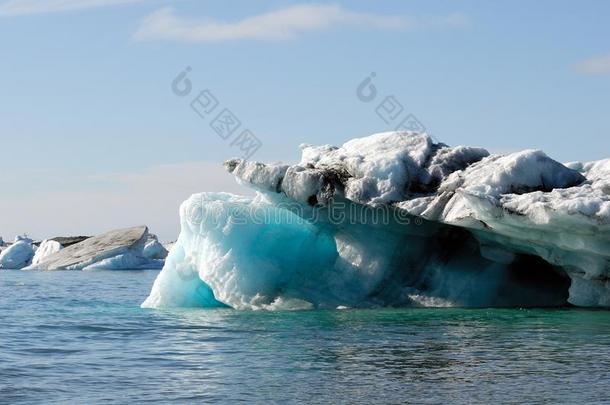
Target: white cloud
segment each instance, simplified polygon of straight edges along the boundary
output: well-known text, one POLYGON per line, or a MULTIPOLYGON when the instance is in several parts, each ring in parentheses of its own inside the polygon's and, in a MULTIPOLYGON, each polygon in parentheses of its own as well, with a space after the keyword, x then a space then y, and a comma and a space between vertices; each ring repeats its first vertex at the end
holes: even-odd
POLYGON ((469 19, 461 14, 452 14, 440 17, 422 18, 382 15, 347 10, 338 5, 325 5, 307 4, 293 6, 245 18, 236 22, 224 22, 208 18, 194 19, 178 16, 171 7, 162 8, 144 19, 135 35, 137 40, 167 40, 191 42, 208 42, 247 39, 269 41, 293 39, 300 34, 343 26, 362 28, 390 30, 405 30, 425 28, 462 28, 469 25, 469 19))
POLYGON ((117 5, 121 4, 138 2, 144 0, 8 0, 0 4, 0 16, 11 16, 46 13, 82 9, 117 5))
POLYGON ((576 70, 582 74, 591 75, 599 75, 610 74, 610 55, 600 56, 591 58, 583 61, 576 65, 576 70))

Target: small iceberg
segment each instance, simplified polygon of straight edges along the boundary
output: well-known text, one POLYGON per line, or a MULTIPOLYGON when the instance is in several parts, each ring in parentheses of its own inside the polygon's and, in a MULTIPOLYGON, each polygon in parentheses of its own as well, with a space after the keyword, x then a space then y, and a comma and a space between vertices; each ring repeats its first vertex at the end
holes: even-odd
POLYGON ((45 259, 54 254, 58 252, 62 249, 62 245, 55 240, 48 240, 44 239, 40 244, 36 250, 35 254, 32 260, 32 266, 35 267, 45 260, 45 259))
POLYGON ((30 264, 35 255, 35 251, 31 239, 17 237, 14 243, 2 250, 0 254, 0 269, 20 269, 30 264))
MULTIPOLYGON (((30 265, 23 267, 23 270, 102 270, 145 269, 160 269, 163 265, 164 249, 154 236, 150 235, 146 226, 114 230, 92 237, 87 237, 77 242, 64 246, 56 240, 46 240, 41 243, 36 252, 30 265)), ((66 242, 74 238, 64 238, 66 242)))

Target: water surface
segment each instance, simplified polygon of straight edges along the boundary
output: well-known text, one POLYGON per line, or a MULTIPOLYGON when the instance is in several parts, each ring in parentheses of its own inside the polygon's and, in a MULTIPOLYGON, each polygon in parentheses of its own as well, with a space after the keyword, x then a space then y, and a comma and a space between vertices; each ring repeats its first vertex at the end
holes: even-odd
POLYGON ((152 402, 175 403, 209 402, 402 403, 541 403, 610 403, 610 312, 571 309, 539 310, 394 309, 287 312, 241 312, 230 310, 155 310, 138 308, 151 286, 157 271, 51 272, 0 271, 0 403, 47 403, 152 402))

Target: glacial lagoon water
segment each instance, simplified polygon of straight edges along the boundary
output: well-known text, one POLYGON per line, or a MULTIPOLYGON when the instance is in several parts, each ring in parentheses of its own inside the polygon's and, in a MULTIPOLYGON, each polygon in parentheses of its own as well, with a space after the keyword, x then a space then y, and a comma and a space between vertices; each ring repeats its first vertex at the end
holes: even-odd
POLYGON ((286 312, 249 312, 193 309, 163 310, 140 309, 139 305, 146 297, 158 271, 43 272, 0 271, 0 403, 238 403, 419 403, 423 404, 458 403, 480 404, 497 403, 610 403, 610 312, 573 309, 546 310, 538 309, 389 309, 286 312))

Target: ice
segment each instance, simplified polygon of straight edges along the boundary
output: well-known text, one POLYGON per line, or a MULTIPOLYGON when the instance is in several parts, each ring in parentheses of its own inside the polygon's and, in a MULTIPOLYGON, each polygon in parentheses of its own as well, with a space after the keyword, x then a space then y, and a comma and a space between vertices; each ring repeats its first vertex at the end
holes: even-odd
MULTIPOLYGON (((311 274, 316 268, 324 268, 333 263, 336 257, 333 239, 287 210, 277 208, 261 195, 255 200, 223 193, 205 193, 192 196, 180 208, 182 231, 178 241, 167 258, 165 269, 156 281, 151 294, 143 306, 219 306, 221 302, 234 308, 251 309, 276 308, 283 305, 304 307, 311 305, 307 299, 293 296, 291 290, 300 290, 305 285, 310 284, 311 274), (251 221, 249 208, 255 205, 262 221, 251 221)), ((313 287, 310 292, 316 296, 322 293, 313 287)))
POLYGON ((303 145, 301 162, 291 165, 231 160, 224 165, 241 182, 258 191, 254 199, 222 193, 205 193, 194 195, 181 206, 181 234, 144 305, 148 307, 179 306, 228 306, 238 309, 295 309, 407 305, 424 306, 558 306, 570 304, 591 307, 610 307, 610 185, 610 159, 596 162, 561 164, 537 149, 507 154, 490 154, 482 148, 436 144, 428 135, 409 132, 387 132, 349 141, 340 147, 303 145))
POLYGON ((17 239, 12 245, 5 249, 0 254, 0 269, 9 269, 18 270, 30 264, 32 259, 34 256, 34 250, 30 239, 17 239))
MULTIPOLYGON (((526 305, 562 305, 567 297, 567 288, 546 292, 546 287, 508 277, 508 267, 469 253, 477 248, 476 240, 461 229, 428 222, 415 226, 405 226, 392 219, 386 224, 377 224, 369 211, 358 212, 349 208, 344 212, 354 216, 342 223, 334 223, 325 219, 313 222, 305 220, 315 210, 304 205, 302 210, 261 194, 253 199, 222 193, 195 194, 181 206, 181 235, 168 257, 164 267, 143 307, 174 307, 189 306, 216 307, 226 305, 238 309, 263 309, 267 310, 381 306, 386 305, 448 305, 507 306, 522 303, 526 305), (450 242, 456 243, 465 253, 450 258, 439 248, 450 242), (501 292, 513 290, 519 295, 517 301, 501 292), (402 270, 406 263, 413 271, 408 275, 402 270)), ((561 276, 550 276, 550 285, 562 284, 561 276)))
POLYGON ((250 185, 263 192, 273 191, 284 193, 293 200, 311 205, 324 204, 333 196, 340 195, 352 201, 365 204, 385 204, 400 201, 428 190, 434 190, 444 176, 461 169, 488 156, 488 152, 480 148, 459 147, 450 148, 442 144, 434 144, 427 135, 408 132, 387 132, 349 141, 339 148, 328 145, 317 147, 309 145, 301 145, 302 151, 301 163, 291 166, 234 160, 227 162, 226 167, 240 182, 250 185))
POLYGON ((144 251, 148 237, 148 228, 144 226, 109 231, 103 234, 88 238, 78 243, 73 244, 54 253, 46 255, 39 261, 23 269, 26 270, 97 270, 104 269, 111 270, 134 269, 151 269, 163 267, 163 260, 154 260, 144 256, 144 251))
POLYGON ((60 251, 62 247, 60 243, 56 241, 52 240, 44 240, 40 245, 36 251, 33 259, 32 260, 32 266, 36 266, 49 256, 60 251))
POLYGON ((168 253, 169 255, 169 253, 173 247, 175 245, 176 241, 172 241, 168 242, 163 242, 162 244, 165 249, 168 253))
POLYGON ((141 253, 128 251, 128 252, 116 255, 116 256, 94 261, 81 269, 85 271, 94 270, 139 270, 158 269, 162 268, 164 264, 164 260, 160 259, 152 259, 142 256, 141 253))
POLYGON ((33 240, 26 235, 16 235, 14 239, 14 243, 21 241, 23 241, 32 244, 33 242, 33 240))
POLYGON ((148 259, 159 260, 165 259, 167 257, 168 251, 158 240, 157 235, 149 234, 145 245, 143 249, 142 256, 148 259))
POLYGON ((288 166, 280 164, 264 164, 256 162, 251 162, 239 159, 235 159, 224 163, 227 170, 233 173, 237 178, 242 180, 249 185, 257 185, 261 186, 263 190, 268 191, 276 192, 280 190, 280 186, 288 166))

